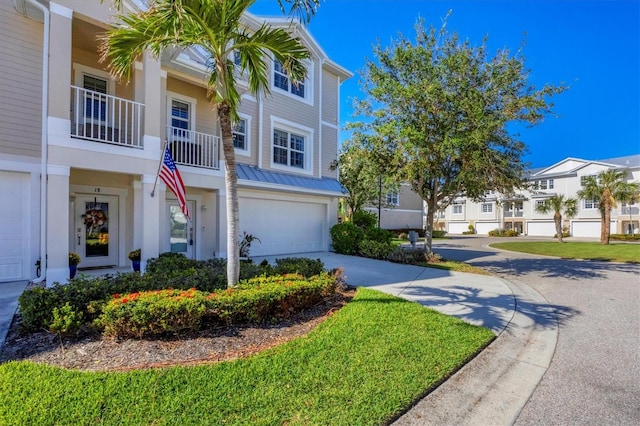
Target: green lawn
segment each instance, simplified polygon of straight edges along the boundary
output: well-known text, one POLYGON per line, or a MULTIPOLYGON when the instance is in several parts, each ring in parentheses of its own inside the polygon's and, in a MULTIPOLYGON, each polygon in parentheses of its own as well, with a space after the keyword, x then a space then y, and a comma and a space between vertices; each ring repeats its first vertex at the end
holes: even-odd
POLYGON ((446 270, 484 275, 491 275, 491 273, 485 270, 478 267, 473 266, 466 263, 444 259, 440 262, 434 263, 429 263, 425 262, 419 263, 419 266, 427 267, 446 270))
POLYGON ((295 340, 249 358, 207 366, 171 368, 120 373, 85 373, 25 362, 11 362, 0 365, 0 424, 74 425, 78 424, 175 425, 205 424, 252 425, 294 424, 376 425, 384 423, 447 377, 495 338, 489 330, 473 326, 410 302, 361 287, 352 302, 324 322, 306 337, 295 340))
POLYGON ((550 242, 515 241, 489 244, 491 247, 520 252, 553 256, 564 258, 600 260, 637 263, 640 263, 640 244, 632 244, 622 243, 606 245, 602 245, 597 242, 564 242, 566 243, 550 242))

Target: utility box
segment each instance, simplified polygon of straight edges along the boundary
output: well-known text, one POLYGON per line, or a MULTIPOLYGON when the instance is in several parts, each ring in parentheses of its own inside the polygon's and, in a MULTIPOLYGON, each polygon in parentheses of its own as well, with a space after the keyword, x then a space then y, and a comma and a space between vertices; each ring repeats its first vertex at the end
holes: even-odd
POLYGON ((411 244, 412 248, 415 248, 416 244, 418 240, 418 233, 415 231, 411 230, 410 232, 409 230, 409 240, 411 244))

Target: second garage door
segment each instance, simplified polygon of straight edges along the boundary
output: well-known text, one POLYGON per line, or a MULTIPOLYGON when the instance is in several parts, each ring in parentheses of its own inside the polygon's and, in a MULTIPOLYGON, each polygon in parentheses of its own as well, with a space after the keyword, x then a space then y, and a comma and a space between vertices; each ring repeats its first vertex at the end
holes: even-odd
POLYGON ((327 224, 327 208, 325 204, 246 198, 240 198, 239 202, 240 214, 240 232, 246 231, 261 240, 252 244, 250 254, 252 256, 259 256, 302 253, 327 250, 328 233, 327 224))
MULTIPOLYGON (((601 231, 601 223, 598 219, 598 221, 572 221, 571 226, 571 235, 577 237, 586 237, 599 238, 601 231)), ((611 222, 610 229, 610 233, 615 233, 615 222, 611 222)))
POLYGON ((554 221, 539 221, 535 222, 527 222, 527 236, 541 236, 552 237, 556 234, 555 225, 554 221))

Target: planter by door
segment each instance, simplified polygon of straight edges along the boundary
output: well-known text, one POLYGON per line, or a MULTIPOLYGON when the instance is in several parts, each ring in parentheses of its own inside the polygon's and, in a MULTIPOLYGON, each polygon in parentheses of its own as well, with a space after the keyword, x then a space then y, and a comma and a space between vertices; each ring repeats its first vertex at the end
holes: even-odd
POLYGON ((77 270, 77 265, 69 265, 70 279, 73 279, 75 277, 77 270))
POLYGON ((132 267, 135 272, 140 272, 140 261, 132 260, 132 267))

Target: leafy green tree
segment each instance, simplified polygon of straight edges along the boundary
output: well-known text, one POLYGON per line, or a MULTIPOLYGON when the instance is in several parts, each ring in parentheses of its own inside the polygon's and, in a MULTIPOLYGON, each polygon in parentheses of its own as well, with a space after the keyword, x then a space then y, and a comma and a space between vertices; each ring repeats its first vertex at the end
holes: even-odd
POLYGON ((333 162, 331 170, 339 169, 339 180, 345 190, 345 201, 348 208, 347 215, 351 220, 354 214, 363 210, 367 206, 385 205, 386 193, 397 189, 397 185, 387 177, 384 167, 377 164, 372 153, 353 139, 344 142, 338 160, 333 162))
POLYGON ((393 168, 396 181, 409 183, 427 204, 427 250, 431 250, 434 212, 447 206, 456 196, 463 195, 475 201, 480 200, 489 189, 509 193, 523 185, 522 175, 525 167, 521 158, 526 147, 510 130, 513 123, 538 124, 552 109, 546 98, 563 91, 564 87, 546 85, 538 90, 528 82, 529 72, 519 51, 513 56, 508 49, 500 50, 491 58, 487 52, 486 39, 481 46, 475 47, 442 29, 424 29, 423 20, 416 23, 416 39, 414 43, 401 36, 389 47, 374 46, 375 60, 367 60, 363 75, 365 99, 356 103, 356 112, 365 119, 351 126, 355 134, 369 142, 369 149, 393 168))
POLYGON ((565 217, 570 218, 575 217, 577 213, 577 200, 573 198, 569 198, 565 199, 563 194, 557 194, 549 198, 545 199, 543 204, 536 206, 536 211, 546 214, 552 211, 554 212, 554 220, 558 242, 562 243, 563 241, 562 229, 563 211, 565 217))
MULTIPOLYGON (((237 89, 233 51, 240 54, 240 67, 242 74, 247 76, 249 89, 252 94, 269 93, 268 61, 271 56, 282 63, 285 71, 294 82, 303 80, 306 74, 303 60, 309 57, 309 53, 299 40, 291 36, 285 29, 272 27, 266 24, 251 32, 241 21, 241 17, 256 0, 158 0, 150 3, 149 10, 120 16, 120 25, 108 31, 103 44, 103 60, 109 60, 113 73, 118 77, 130 78, 132 66, 137 57, 147 51, 159 58, 164 49, 173 47, 184 48, 199 46, 207 55, 211 69, 208 81, 208 96, 218 117, 220 124, 225 165, 225 181, 227 212, 227 276, 229 285, 233 286, 239 280, 239 215, 236 166, 231 124, 238 119, 237 110, 241 97, 237 89)), ((291 0, 296 4, 310 4, 309 1, 291 0)))
POLYGON ((597 201, 601 216, 601 233, 600 242, 604 245, 608 245, 610 240, 610 230, 611 210, 616 207, 618 201, 626 201, 632 198, 634 194, 638 192, 640 188, 639 183, 626 181, 627 170, 617 169, 610 169, 600 172, 597 177, 591 176, 585 177, 584 188, 578 192, 578 196, 582 199, 597 201))

